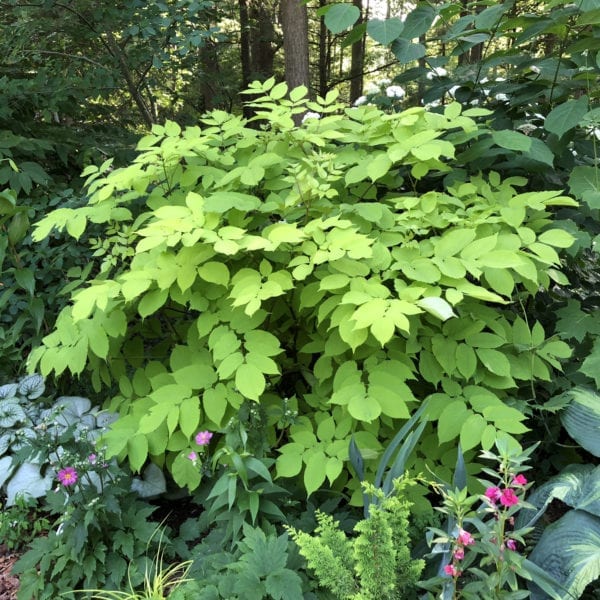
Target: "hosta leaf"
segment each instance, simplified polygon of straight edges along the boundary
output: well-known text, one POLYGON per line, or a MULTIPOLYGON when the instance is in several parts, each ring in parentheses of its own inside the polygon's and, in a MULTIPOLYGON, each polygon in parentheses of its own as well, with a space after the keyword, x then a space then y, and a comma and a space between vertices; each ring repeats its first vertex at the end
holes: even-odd
MULTIPOLYGON (((600 578, 600 518, 579 510, 571 510, 554 523, 547 527, 529 557, 530 560, 541 567, 567 589, 568 597, 579 598, 587 585, 600 578)), ((546 596, 532 583, 532 599, 540 600, 546 596)))
POLYGON ((595 456, 600 457, 600 394, 592 390, 581 387, 575 387, 564 394, 572 398, 565 411, 561 412, 561 420, 565 428, 571 437, 589 452, 595 456))

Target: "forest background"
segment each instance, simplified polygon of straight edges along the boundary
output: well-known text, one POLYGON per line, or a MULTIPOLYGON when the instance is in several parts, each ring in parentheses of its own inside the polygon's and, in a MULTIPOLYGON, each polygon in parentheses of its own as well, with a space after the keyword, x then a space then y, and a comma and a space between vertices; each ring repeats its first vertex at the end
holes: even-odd
MULTIPOLYGON (((141 561, 149 537, 146 519, 161 502, 211 507, 168 552, 184 561, 210 517, 223 524, 225 538, 244 543, 226 559, 245 574, 251 547, 279 539, 271 523, 314 526, 314 508, 329 506, 350 530, 364 498, 359 479, 381 480, 380 460, 399 429, 409 436, 401 466, 482 492, 476 478, 494 448, 535 448, 536 507, 560 506, 533 556, 578 598, 600 573, 599 445, 600 328, 598 282, 600 94, 600 2, 473 2, 469 3, 269 0, 144 2, 0 1, 0 267, 0 338, 2 486, 9 506, 21 490, 50 495, 45 511, 61 513, 60 495, 48 490, 66 460, 24 453, 18 433, 26 422, 38 433, 55 394, 74 399, 60 442, 77 420, 104 431, 109 458, 117 456, 128 484, 106 493, 116 499, 92 510, 84 501, 71 515, 72 548, 56 536, 34 542, 24 563, 24 598, 52 598, 59 591, 124 584, 124 561, 141 561), (182 222, 205 210, 197 195, 220 202, 217 238, 202 238, 203 255, 191 255, 182 222), (126 513, 119 550, 109 539, 116 505, 126 513), (120 414, 108 435, 91 405, 120 414), (190 154, 195 139, 220 151, 194 159, 190 154), (214 433, 211 453, 195 437, 197 429, 214 433), (149 270, 160 254, 173 280, 149 270), (320 227, 311 220, 342 218, 352 225, 320 227), (63 571, 40 563, 43 555, 61 557, 63 571), (104 574, 91 579, 74 564, 84 552, 87 570, 104 574), (136 490, 155 504, 127 496, 132 478, 136 490), (247 524, 260 525, 268 535, 263 541, 247 524), (352 247, 342 236, 344 226, 355 234, 352 247), (25 377, 40 371, 47 383, 25 377), (279 511, 279 493, 290 511, 279 511)), ((408 490, 421 530, 437 525, 431 490, 422 482, 408 490)), ((222 558, 195 570, 198 580, 223 572, 222 558)), ((284 597, 277 586, 263 572, 264 597, 284 597)), ((297 589, 291 560, 276 577, 297 589)), ((231 589, 211 583, 222 597, 233 597, 231 589)), ((304 595, 317 587, 302 579, 304 595)), ((447 560, 452 534, 441 552, 447 560)))

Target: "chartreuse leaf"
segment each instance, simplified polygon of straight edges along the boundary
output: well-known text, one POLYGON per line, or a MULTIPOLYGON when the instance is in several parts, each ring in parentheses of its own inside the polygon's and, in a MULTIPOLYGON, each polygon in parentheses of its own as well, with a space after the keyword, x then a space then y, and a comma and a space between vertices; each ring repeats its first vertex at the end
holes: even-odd
POLYGON ((257 401, 265 390, 266 384, 265 378, 262 372, 255 366, 244 362, 236 371, 235 376, 235 383, 238 390, 244 397, 257 401))
POLYGON ((325 480, 327 467, 327 459, 324 453, 320 450, 315 450, 306 463, 304 474, 304 484, 308 496, 321 487, 325 480))

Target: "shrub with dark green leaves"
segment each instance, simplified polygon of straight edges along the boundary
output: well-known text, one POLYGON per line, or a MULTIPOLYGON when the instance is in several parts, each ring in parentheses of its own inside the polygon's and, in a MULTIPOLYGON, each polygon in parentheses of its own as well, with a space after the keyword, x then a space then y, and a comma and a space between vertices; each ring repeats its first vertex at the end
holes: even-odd
POLYGON ((55 329, 30 357, 29 366, 47 373, 87 373, 98 391, 118 384, 119 391, 107 404, 121 416, 106 436, 109 451, 138 470, 150 459, 169 470, 177 484, 194 489, 201 478, 189 456, 197 429, 219 431, 247 401, 259 403, 268 423, 263 441, 277 454, 277 475, 301 478, 308 494, 326 484, 351 491, 360 504, 360 487, 345 468, 352 433, 370 471, 381 448, 425 398, 429 398, 428 426, 417 447, 416 469, 423 470, 424 459, 446 477, 453 459, 445 444, 459 439, 464 449, 490 448, 499 430, 516 436, 526 431, 532 385, 550 378, 570 351, 564 342, 547 337, 543 327, 529 317, 526 307, 531 298, 554 281, 565 283, 556 249, 571 246, 572 235, 552 226, 552 207, 576 204, 558 191, 518 191, 528 184, 523 177, 502 178, 495 172, 470 176, 454 167, 455 144, 479 133, 473 117, 483 113, 451 103, 439 114, 417 107, 388 116, 372 105, 347 109, 335 102, 335 93, 311 103, 302 88, 291 91, 272 80, 251 88, 259 128, 250 128, 244 119, 217 110, 204 116, 199 127, 157 126, 139 142, 139 157, 129 166, 106 173, 92 166, 86 170, 90 203, 80 209, 57 209, 36 225, 35 239, 42 240, 56 227, 79 238, 91 221, 107 229, 128 228, 130 243, 109 248, 117 260, 99 265, 87 282, 72 291, 72 303, 59 314, 55 329), (291 116, 307 111, 303 125, 296 127, 291 116), (283 411, 291 409, 297 416, 282 425, 283 411))

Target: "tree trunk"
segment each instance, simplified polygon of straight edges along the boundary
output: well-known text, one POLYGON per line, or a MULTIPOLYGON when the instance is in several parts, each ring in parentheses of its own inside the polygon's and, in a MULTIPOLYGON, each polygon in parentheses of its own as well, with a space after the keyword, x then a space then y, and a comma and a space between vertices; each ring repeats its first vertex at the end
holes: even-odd
MULTIPOLYGON (((324 98, 328 91, 328 70, 329 62, 328 39, 328 30, 325 24, 324 18, 321 14, 319 24, 319 59, 318 63, 319 83, 318 92, 320 96, 324 98)), ((327 5, 327 0, 319 0, 319 7, 322 8, 327 5)))
POLYGON ((242 86, 243 90, 247 89, 251 81, 251 67, 250 44, 250 27, 248 5, 247 0, 238 0, 240 24, 240 56, 241 64, 242 86))
MULTIPOLYGON (((352 46, 350 77, 350 101, 352 104, 362 95, 363 87, 363 78, 365 46, 365 40, 366 34, 362 34, 364 35, 356 42, 352 46)), ((364 22, 362 0, 353 0, 353 5, 357 7, 360 11, 360 16, 356 23, 356 27, 360 25, 364 22)))
POLYGON ((251 0, 249 7, 250 31, 250 44, 251 66, 252 78, 264 81, 273 75, 273 70, 274 57, 277 49, 276 42, 275 22, 276 18, 276 11, 272 0, 251 0))
POLYGON ((280 15, 283 34, 283 42, 285 61, 285 80, 290 90, 302 85, 310 89, 309 57, 308 40, 308 18, 306 5, 300 0, 281 0, 280 9, 280 15))

